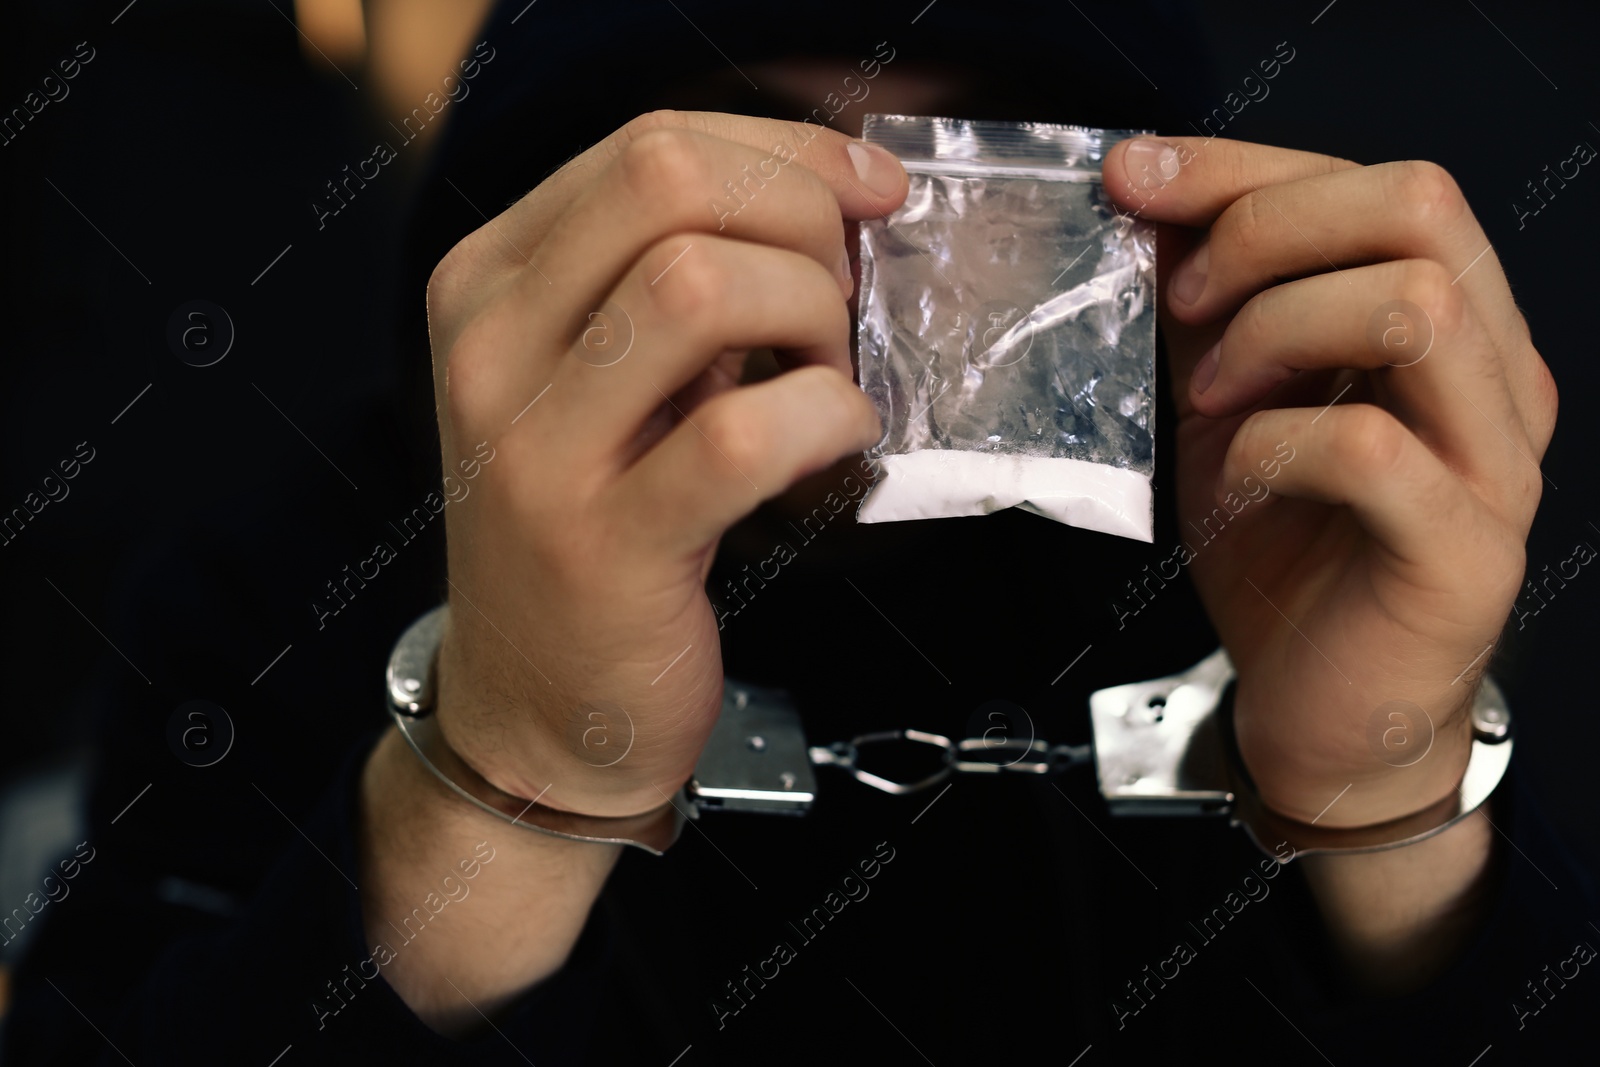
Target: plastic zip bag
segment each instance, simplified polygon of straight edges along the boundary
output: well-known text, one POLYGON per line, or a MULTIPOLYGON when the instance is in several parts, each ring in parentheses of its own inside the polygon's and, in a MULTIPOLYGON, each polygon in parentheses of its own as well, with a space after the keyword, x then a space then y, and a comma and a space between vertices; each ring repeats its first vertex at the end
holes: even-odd
POLYGON ((1155 238, 1153 225, 1118 213, 1103 191, 1099 164, 1116 142, 1144 131, 1109 131, 1061 125, 868 115, 862 136, 899 156, 910 177, 906 203, 890 217, 861 223, 858 351, 860 386, 875 403, 887 433, 868 455, 880 477, 857 511, 860 523, 975 515, 1016 507, 1078 527, 1153 541, 1155 238))

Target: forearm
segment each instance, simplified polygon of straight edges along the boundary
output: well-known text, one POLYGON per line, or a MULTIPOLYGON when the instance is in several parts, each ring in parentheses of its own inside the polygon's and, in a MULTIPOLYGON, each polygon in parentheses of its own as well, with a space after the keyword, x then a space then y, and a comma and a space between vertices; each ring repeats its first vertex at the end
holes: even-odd
POLYGON ((1495 835, 1487 805, 1436 836, 1415 844, 1374 853, 1317 853, 1300 860, 1335 947, 1355 982, 1370 994, 1401 995, 1427 985, 1448 967, 1479 927, 1486 913, 1495 835))
POLYGON ((365 935, 372 946, 388 945, 393 957, 381 970, 394 991, 430 1026, 446 1035, 463 1033, 562 967, 584 926, 591 908, 620 853, 620 847, 574 842, 514 826, 478 809, 450 791, 425 768, 394 729, 387 731, 367 761, 361 785, 360 844, 360 893, 365 935))

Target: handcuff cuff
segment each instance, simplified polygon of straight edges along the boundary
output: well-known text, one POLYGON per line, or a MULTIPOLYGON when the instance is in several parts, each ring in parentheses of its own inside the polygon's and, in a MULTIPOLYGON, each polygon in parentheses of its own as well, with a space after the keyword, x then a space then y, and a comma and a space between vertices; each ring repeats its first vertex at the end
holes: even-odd
POLYGON ((798 708, 784 692, 725 679, 721 713, 690 780, 658 809, 625 818, 576 814, 503 792, 484 779, 448 746, 434 716, 434 672, 449 605, 441 605, 416 620, 397 641, 387 667, 388 707, 400 731, 422 762, 452 791, 481 809, 523 828, 576 841, 635 846, 659 856, 676 841, 685 822, 709 811, 805 815, 818 795, 815 767, 837 767, 867 786, 898 796, 922 792, 961 774, 1054 774, 1093 762, 1101 793, 1112 816, 1226 817, 1269 856, 1283 863, 1282 844, 1292 846, 1290 857, 1323 851, 1370 852, 1402 847, 1436 835, 1478 809, 1501 781, 1512 754, 1511 717, 1499 687, 1485 674, 1471 709, 1473 740, 1468 766, 1456 791, 1426 809, 1389 822, 1354 828, 1320 827, 1288 818, 1264 806, 1250 781, 1232 739, 1230 689, 1236 673, 1226 651, 1220 648, 1190 668, 1174 675, 1097 690, 1089 698, 1093 742, 1081 745, 1051 744, 1036 738, 960 739, 911 728, 868 733, 828 745, 807 745, 798 708), (863 749, 896 744, 930 746, 941 760, 934 773, 900 782, 861 767, 863 749))

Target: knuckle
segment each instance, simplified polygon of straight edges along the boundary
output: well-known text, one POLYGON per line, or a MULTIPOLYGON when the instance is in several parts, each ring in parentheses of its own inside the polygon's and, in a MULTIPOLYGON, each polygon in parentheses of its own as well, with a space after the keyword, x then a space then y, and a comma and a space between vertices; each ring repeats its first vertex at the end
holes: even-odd
POLYGON ((1263 193, 1254 191, 1240 199, 1230 210, 1229 229, 1231 233, 1232 243, 1248 256, 1259 252, 1272 241, 1275 221, 1279 218, 1263 193))
POLYGON ((1536 352, 1532 354, 1534 380, 1533 387, 1534 391, 1533 402, 1535 418, 1541 437, 1547 442, 1557 421, 1559 409, 1559 392, 1557 384, 1546 362, 1536 352))
POLYGON ((449 348, 444 361, 443 394, 453 425, 466 426, 475 423, 478 414, 493 391, 494 365, 497 346, 491 335, 495 332, 486 322, 486 317, 481 315, 471 319, 460 328, 449 348))
POLYGON ((650 201, 676 197, 686 190, 706 187, 709 183, 708 164, 698 137, 681 127, 648 130, 631 139, 621 150, 617 164, 626 186, 641 200, 650 201))
POLYGON ((694 250, 694 244, 706 244, 684 234, 658 241, 641 261, 641 275, 647 295, 664 318, 682 323, 704 325, 724 303, 731 279, 720 258, 708 247, 694 250))
POLYGON ((703 418, 699 420, 705 446, 705 458, 710 469, 724 469, 732 478, 739 478, 746 472, 760 468, 769 447, 766 428, 760 420, 742 411, 734 404, 725 401, 708 405, 703 418))
POLYGON ((1231 443, 1224 461, 1224 469, 1243 468, 1254 468, 1259 458, 1272 456, 1276 442, 1282 439, 1282 434, 1275 428, 1276 420, 1272 410, 1260 410, 1251 414, 1242 422, 1231 443))
POLYGON ((1523 482, 1522 491, 1525 502, 1525 513, 1531 518, 1542 499, 1544 482, 1542 472, 1531 464, 1519 464, 1524 469, 1522 474, 1523 482))
POLYGON ((820 232, 836 232, 841 230, 843 223, 843 213, 837 197, 821 177, 808 170, 800 170, 803 180, 795 184, 799 186, 805 199, 805 217, 811 220, 820 232))
POLYGON ((826 378, 825 388, 838 413, 841 436, 865 438, 872 445, 884 437, 884 426, 875 405, 847 374, 838 373, 829 368, 817 368, 819 374, 826 378))
POLYGON ((819 267, 817 272, 820 309, 818 313, 822 328, 819 332, 824 339, 837 339, 849 344, 853 324, 849 305, 837 298, 832 276, 819 267))
POLYGON ((856 418, 859 409, 856 402, 862 401, 871 406, 864 393, 847 377, 831 367, 812 365, 798 368, 788 373, 795 386, 815 392, 814 407, 820 414, 847 420, 856 418))
POLYGON ((681 129, 687 124, 682 113, 672 109, 657 109, 635 117, 623 125, 614 135, 614 139, 622 145, 627 145, 647 133, 655 131, 681 129))
POLYGON ((1271 289, 1251 297, 1235 315, 1225 331, 1223 351, 1233 360, 1255 353, 1272 350, 1275 324, 1283 321, 1282 310, 1273 310, 1276 300, 1271 289))
POLYGON ((456 243, 435 266, 430 274, 425 291, 426 306, 429 323, 451 320, 455 310, 461 306, 463 294, 469 274, 468 261, 470 257, 468 247, 469 236, 456 243))
POLYGON ((1403 462, 1407 451, 1409 432, 1397 418, 1382 408, 1369 404, 1352 404, 1343 410, 1341 418, 1333 423, 1330 447, 1333 457, 1343 469, 1364 480, 1394 472, 1403 462))
POLYGON ((1455 179, 1444 167, 1429 161, 1413 160, 1399 163, 1394 168, 1392 195, 1396 205, 1406 218, 1421 225, 1441 224, 1455 221, 1465 209, 1465 200, 1455 179))
POLYGON ((782 261, 783 285, 791 306, 801 310, 808 325, 808 332, 818 340, 849 339, 852 321, 848 304, 839 297, 838 284, 834 275, 817 260, 797 252, 792 258, 785 255, 782 261))
MULTIPOLYGON (((1507 367, 1507 377, 1511 382, 1524 433, 1534 460, 1542 459, 1553 437, 1559 414, 1559 390, 1554 377, 1545 361, 1531 343, 1521 346, 1507 367), (1526 371, 1513 372, 1512 367, 1526 363, 1526 371)), ((1536 482, 1535 489, 1542 494, 1543 476, 1528 464, 1522 464, 1528 474, 1533 475, 1536 482)))
MULTIPOLYGON (((1544 483, 1542 472, 1532 464, 1519 461, 1514 469, 1498 475, 1491 481, 1484 479, 1480 481, 1481 491, 1491 510, 1512 530, 1518 531, 1518 537, 1525 538, 1542 499, 1544 483)), ((1508 569, 1514 562, 1519 575, 1523 560, 1518 558, 1504 564, 1508 569)), ((1520 552, 1526 551, 1519 540, 1508 547, 1520 552)), ((1494 572, 1486 568, 1486 576, 1494 572)))
POLYGON ((1466 309, 1465 299, 1460 289, 1452 284, 1452 279, 1447 269, 1437 261, 1426 259, 1407 260, 1403 265, 1400 288, 1404 299, 1421 309, 1428 318, 1436 335, 1447 337, 1456 336, 1462 327, 1466 309))

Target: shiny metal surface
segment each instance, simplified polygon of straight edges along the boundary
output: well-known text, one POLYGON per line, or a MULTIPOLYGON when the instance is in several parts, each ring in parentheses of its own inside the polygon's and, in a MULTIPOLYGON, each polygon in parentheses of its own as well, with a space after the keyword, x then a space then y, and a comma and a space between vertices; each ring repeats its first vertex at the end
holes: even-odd
POLYGON ((1220 649, 1187 670, 1171 676, 1099 690, 1089 698, 1099 787, 1113 815, 1227 815, 1234 825, 1243 827, 1263 852, 1283 862, 1279 847, 1286 842, 1297 856, 1322 851, 1370 852, 1400 847, 1431 837, 1478 809, 1501 781, 1511 756, 1511 715, 1494 680, 1483 677, 1473 708, 1474 738, 1467 768, 1456 791, 1425 809, 1386 823, 1352 828, 1320 826, 1291 819, 1267 808, 1256 795, 1226 736, 1218 712, 1235 672, 1225 650, 1220 649))
POLYGON ((1113 815, 1188 815, 1226 813, 1235 799, 1213 713, 1234 673, 1226 652, 1220 649, 1182 674, 1100 690, 1089 697, 1096 767, 1102 793, 1113 815))
POLYGON ((685 821, 703 810, 806 814, 818 791, 811 765, 839 767, 864 784, 896 796, 918 792, 947 781, 955 774, 1052 774, 1093 759, 1102 793, 1113 815, 1225 815, 1279 862, 1284 842, 1300 855, 1321 851, 1373 851, 1398 847, 1435 835, 1481 806, 1503 777, 1512 753, 1510 712, 1496 683, 1482 678, 1472 710, 1474 740, 1468 765, 1457 791, 1425 810, 1376 826, 1334 828, 1298 822, 1267 809, 1253 791, 1218 713, 1235 670, 1222 648, 1176 675, 1103 689, 1089 697, 1094 746, 1051 745, 1036 738, 951 738, 918 729, 875 731, 832 744, 807 747, 798 710, 784 693, 726 679, 720 719, 689 782, 666 806, 624 818, 584 816, 505 793, 488 782, 449 748, 433 714, 433 665, 448 617, 443 606, 420 617, 396 643, 387 670, 388 708, 403 736, 429 770, 461 798, 517 826, 578 841, 632 845, 659 855, 677 839, 685 821), (902 782, 861 767, 864 752, 906 744, 931 748, 939 765, 932 773, 902 782))
POLYGON ((849 773, 861 783, 894 795, 904 795, 922 791, 947 780, 954 774, 1052 774, 1088 761, 1091 746, 1051 745, 1039 739, 1009 739, 997 741, 979 737, 954 742, 946 736, 913 729, 871 732, 825 746, 814 746, 809 750, 812 763, 837 767, 849 773), (866 770, 860 766, 863 748, 894 745, 906 742, 933 747, 943 764, 930 775, 907 781, 897 781, 866 770))
POLYGON ((721 713, 685 791, 699 809, 803 815, 809 811, 815 798, 816 785, 799 713, 786 694, 725 679, 721 713))
POLYGON ((433 667, 448 616, 448 605, 441 605, 418 618, 394 646, 386 671, 386 681, 391 706, 412 715, 426 714, 434 703, 433 667))
POLYGON ((956 745, 945 736, 914 729, 903 729, 868 733, 827 746, 812 746, 809 757, 815 764, 836 766, 850 773, 857 781, 894 795, 903 795, 920 791, 946 780, 954 769, 956 745), (862 769, 859 765, 862 748, 906 741, 938 748, 942 764, 932 775, 906 782, 899 782, 862 769))

